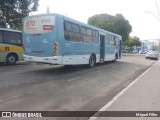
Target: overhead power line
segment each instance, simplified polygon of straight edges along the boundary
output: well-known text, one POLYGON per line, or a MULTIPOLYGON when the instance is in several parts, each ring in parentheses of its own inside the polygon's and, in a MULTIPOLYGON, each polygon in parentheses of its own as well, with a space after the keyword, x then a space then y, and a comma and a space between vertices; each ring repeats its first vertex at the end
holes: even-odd
POLYGON ((155 2, 157 10, 157 11, 160 18, 160 14, 159 7, 156 0, 155 1, 155 2))

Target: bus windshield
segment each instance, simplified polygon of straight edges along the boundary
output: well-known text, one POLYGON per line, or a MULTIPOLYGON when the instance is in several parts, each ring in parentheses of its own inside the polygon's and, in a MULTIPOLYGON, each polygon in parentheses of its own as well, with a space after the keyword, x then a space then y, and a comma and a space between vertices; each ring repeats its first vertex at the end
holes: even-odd
POLYGON ((24 27, 24 32, 30 34, 37 34, 51 32, 54 28, 55 21, 55 17, 53 16, 38 16, 36 17, 28 18, 24 20, 23 29, 24 27))

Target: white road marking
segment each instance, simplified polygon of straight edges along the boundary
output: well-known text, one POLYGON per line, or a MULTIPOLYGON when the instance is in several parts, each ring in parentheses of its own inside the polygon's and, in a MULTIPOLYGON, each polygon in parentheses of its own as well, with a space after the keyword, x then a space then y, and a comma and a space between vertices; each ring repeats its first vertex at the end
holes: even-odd
POLYGON ((0 98, 0 103, 6 101, 20 97, 26 94, 30 94, 34 92, 31 91, 26 91, 28 92, 24 92, 23 94, 16 95, 3 100, 1 99, 0 98))
POLYGON ((19 95, 17 95, 10 97, 7 99, 5 100, 8 100, 20 97, 21 96, 23 95, 21 94, 19 95))
POLYGON ((80 77, 77 77, 67 80, 69 82, 82 78, 80 77))
MULTIPOLYGON (((121 96, 130 88, 143 76, 155 65, 159 63, 157 62, 160 62, 160 61, 158 61, 155 63, 143 73, 137 78, 132 82, 125 88, 119 93, 109 102, 98 111, 106 111, 117 99, 121 96)), ((97 111, 93 116, 88 119, 91 120, 95 120, 99 117, 92 117, 95 116, 99 113, 97 111)))
POLYGON ((34 93, 32 91, 28 91, 23 94, 29 94, 34 93))

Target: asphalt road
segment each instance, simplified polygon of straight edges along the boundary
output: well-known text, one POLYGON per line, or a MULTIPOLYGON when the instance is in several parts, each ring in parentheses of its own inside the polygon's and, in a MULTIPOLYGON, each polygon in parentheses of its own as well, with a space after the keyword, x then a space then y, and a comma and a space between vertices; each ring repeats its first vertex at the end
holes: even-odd
POLYGON ((155 63, 155 60, 146 60, 143 55, 134 55, 132 56, 123 56, 123 58, 119 60, 115 63, 109 62, 102 64, 98 64, 95 68, 89 69, 85 66, 75 66, 68 68, 62 66, 58 66, 39 64, 40 65, 35 64, 19 63, 13 66, 8 66, 0 65, 0 110, 7 111, 56 111, 60 110, 65 111, 72 110, 81 111, 88 110, 95 111, 100 109, 104 105, 108 102, 118 93, 136 78, 154 63, 155 63))

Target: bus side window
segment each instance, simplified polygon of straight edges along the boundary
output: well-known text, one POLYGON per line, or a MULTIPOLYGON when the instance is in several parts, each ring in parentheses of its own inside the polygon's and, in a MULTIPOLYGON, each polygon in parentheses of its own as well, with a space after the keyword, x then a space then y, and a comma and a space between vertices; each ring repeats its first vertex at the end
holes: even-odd
POLYGON ((82 26, 81 29, 81 34, 83 43, 84 42, 86 38, 87 30, 87 28, 82 26))
POLYGON ((98 31, 94 30, 93 31, 93 43, 94 43, 98 44, 99 42, 99 35, 98 31))
POLYGON ((1 30, 0 32, 0 43, 4 42, 3 41, 3 34, 1 30))
POLYGON ((73 32, 78 33, 80 33, 80 29, 79 25, 73 24, 72 23, 72 28, 73 32))
POLYGON ((67 22, 64 22, 64 36, 66 40, 70 40, 71 39, 70 35, 71 37, 70 32, 72 32, 72 27, 71 23, 67 22))
POLYGON ((109 36, 110 35, 106 34, 106 45, 109 45, 109 36))
POLYGON ((64 22, 64 30, 67 31, 72 31, 72 27, 71 23, 67 22, 64 22))
POLYGON ((109 35, 109 45, 112 45, 112 37, 113 36, 109 35))
POLYGON ((87 34, 87 29, 85 27, 81 27, 81 33, 85 35, 87 34))
POLYGON ((115 37, 116 46, 119 47, 119 43, 120 45, 118 37, 115 37))
POLYGON ((64 36, 66 40, 79 42, 81 38, 80 33, 80 26, 77 24, 72 23, 68 22, 65 21, 64 24, 64 36))
POLYGON ((75 41, 79 42, 81 39, 80 30, 80 26, 77 24, 72 23, 72 31, 73 29, 72 36, 72 40, 75 41))
POLYGON ((114 36, 111 36, 110 46, 111 44, 112 46, 116 44, 115 43, 114 36))
POLYGON ((92 41, 92 29, 88 28, 82 26, 81 28, 81 32, 82 40, 86 43, 91 43, 92 41))
POLYGON ((88 28, 87 29, 87 37, 86 42, 87 42, 91 43, 92 41, 92 29, 88 28))

